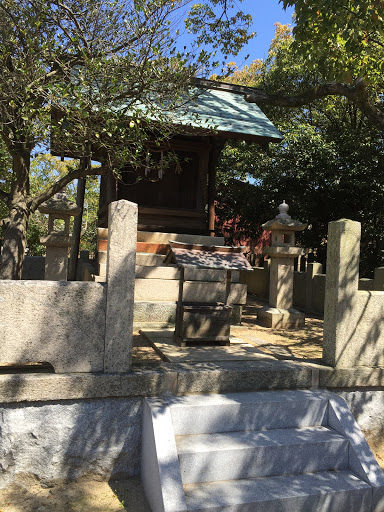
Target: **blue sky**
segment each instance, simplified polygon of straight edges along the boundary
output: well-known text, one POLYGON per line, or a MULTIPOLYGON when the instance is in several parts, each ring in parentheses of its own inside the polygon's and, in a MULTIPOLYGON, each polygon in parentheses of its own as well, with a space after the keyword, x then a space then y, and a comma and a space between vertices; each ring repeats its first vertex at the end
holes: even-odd
POLYGON ((257 31, 257 36, 248 44, 234 60, 240 66, 244 63, 244 59, 247 54, 251 54, 249 58, 245 63, 249 63, 253 60, 261 58, 262 59, 266 58, 269 46, 274 34, 274 25, 277 21, 283 24, 291 23, 294 9, 289 7, 286 12, 278 0, 245 0, 241 3, 238 3, 239 8, 243 11, 252 15, 253 19, 253 31, 257 31))

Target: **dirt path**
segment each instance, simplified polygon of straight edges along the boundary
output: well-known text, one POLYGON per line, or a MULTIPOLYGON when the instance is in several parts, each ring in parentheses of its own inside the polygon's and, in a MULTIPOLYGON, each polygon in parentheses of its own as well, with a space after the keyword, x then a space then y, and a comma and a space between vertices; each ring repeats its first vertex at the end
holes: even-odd
POLYGON ((40 482, 33 477, 20 476, 17 483, 4 490, 0 491, 0 512, 124 512, 150 512, 139 478, 133 478, 126 480, 105 482, 80 479, 75 482, 67 482, 60 481, 40 482))

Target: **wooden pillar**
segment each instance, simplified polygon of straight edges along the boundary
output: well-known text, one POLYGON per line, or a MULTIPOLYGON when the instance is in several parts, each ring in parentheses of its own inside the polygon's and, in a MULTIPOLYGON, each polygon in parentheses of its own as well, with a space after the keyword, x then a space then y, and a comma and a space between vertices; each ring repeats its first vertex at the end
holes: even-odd
POLYGON ((107 164, 102 164, 105 170, 104 174, 102 174, 100 182, 99 208, 98 211, 98 227, 108 228, 108 207, 110 203, 117 200, 117 183, 112 170, 107 164))
MULTIPOLYGON (((82 225, 83 211, 86 183, 86 178, 78 178, 77 188, 76 203, 81 209, 80 214, 74 219, 73 230, 73 242, 71 247, 70 256, 68 276, 68 281, 75 281, 76 279, 78 258, 80 243, 82 225)), ((91 165, 89 158, 80 158, 80 167, 83 168, 87 167, 91 165)))
POLYGON ((208 228, 210 236, 215 236, 215 211, 216 189, 216 169, 219 157, 222 150, 225 144, 225 140, 217 137, 210 137, 211 147, 208 169, 208 228))

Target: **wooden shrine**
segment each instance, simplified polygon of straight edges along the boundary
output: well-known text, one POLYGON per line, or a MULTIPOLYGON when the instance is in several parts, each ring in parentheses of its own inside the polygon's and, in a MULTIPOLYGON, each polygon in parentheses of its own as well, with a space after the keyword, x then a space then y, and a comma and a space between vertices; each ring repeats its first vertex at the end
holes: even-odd
POLYGON ((244 96, 253 92, 252 88, 206 80, 196 79, 198 93, 189 106, 190 114, 186 115, 181 112, 174 121, 181 131, 168 140, 161 143, 149 140, 146 145, 148 162, 144 156, 141 167, 135 168, 127 166, 122 169, 118 180, 111 172, 101 176, 98 227, 108 227, 107 210, 110 201, 125 199, 138 204, 138 230, 143 231, 214 236, 215 222, 216 176, 216 168, 220 154, 227 140, 235 139, 253 142, 264 145, 281 142, 282 136, 255 103, 246 103, 244 96), (197 124, 192 121, 192 115, 198 115, 201 121, 197 124), (175 160, 170 163, 166 156, 173 155, 175 160))
POLYGON ((238 271, 242 270, 249 271, 253 270, 243 254, 245 247, 209 246, 182 243, 169 240, 170 249, 164 263, 175 263, 180 271, 178 300, 176 314, 176 321, 174 339, 178 345, 184 347, 188 344, 204 343, 203 344, 217 343, 221 345, 229 345, 231 312, 232 308, 229 304, 229 299, 232 277, 232 271, 238 271), (183 294, 186 268, 222 270, 226 271, 225 290, 225 296, 223 302, 210 303, 200 302, 191 303, 183 301, 183 294))

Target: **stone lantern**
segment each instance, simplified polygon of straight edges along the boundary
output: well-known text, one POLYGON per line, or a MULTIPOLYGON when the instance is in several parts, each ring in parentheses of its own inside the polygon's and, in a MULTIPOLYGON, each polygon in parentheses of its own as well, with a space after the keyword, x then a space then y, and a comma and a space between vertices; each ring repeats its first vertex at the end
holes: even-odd
POLYGON ((68 249, 72 244, 72 238, 69 231, 70 223, 70 217, 79 215, 81 208, 77 206, 74 202, 69 201, 64 193, 58 193, 46 201, 39 207, 39 211, 44 214, 48 214, 48 234, 40 238, 40 242, 46 246, 45 273, 45 280, 62 281, 67 281, 68 263, 68 249), (64 221, 64 227, 56 221, 64 221))
POLYGON ((269 221, 262 225, 262 228, 267 231, 271 231, 272 239, 272 246, 264 248, 264 253, 270 256, 271 260, 270 267, 269 306, 263 307, 258 313, 258 320, 261 325, 274 328, 291 328, 303 326, 306 318, 303 313, 293 309, 293 279, 294 259, 301 255, 303 251, 300 247, 295 247, 295 232, 304 230, 307 225, 292 219, 288 212, 289 207, 284 201, 279 207, 279 213, 274 219, 269 221))

